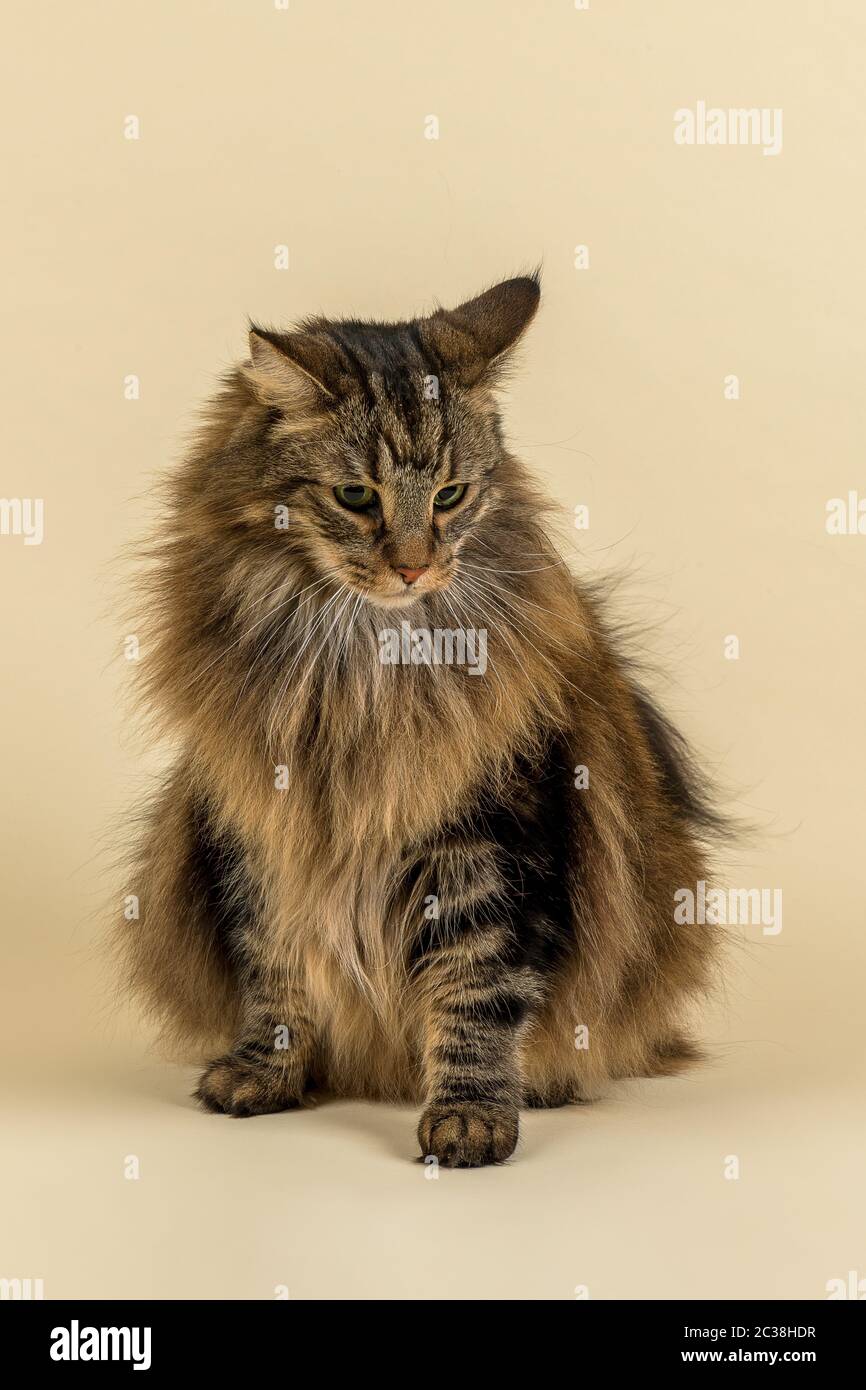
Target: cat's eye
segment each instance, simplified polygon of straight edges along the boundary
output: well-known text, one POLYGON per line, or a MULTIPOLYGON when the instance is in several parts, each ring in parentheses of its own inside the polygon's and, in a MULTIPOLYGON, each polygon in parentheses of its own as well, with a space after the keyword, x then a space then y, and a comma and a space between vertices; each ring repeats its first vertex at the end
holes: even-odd
POLYGON ((377 495, 373 488, 358 484, 337 485, 334 489, 334 494, 337 500, 346 508, 357 511, 363 510, 371 506, 377 500, 377 495))
POLYGON ((466 484, 451 484, 442 488, 434 495, 433 502, 434 508, 438 510, 445 510, 451 508, 464 496, 466 484))

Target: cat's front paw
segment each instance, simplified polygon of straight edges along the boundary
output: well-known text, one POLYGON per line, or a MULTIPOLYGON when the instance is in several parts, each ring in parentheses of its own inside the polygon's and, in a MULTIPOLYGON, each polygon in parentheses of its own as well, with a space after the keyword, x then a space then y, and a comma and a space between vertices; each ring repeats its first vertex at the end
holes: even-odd
POLYGON ((262 1061, 253 1061, 234 1054, 228 1054, 211 1062, 202 1074, 194 1096, 206 1110, 238 1117, 246 1117, 296 1108, 303 1101, 303 1086, 290 1066, 262 1061))
POLYGON ((474 1167, 504 1162, 514 1151, 518 1136, 518 1112, 517 1107, 473 1102, 450 1102, 430 1105, 423 1113, 417 1132, 423 1158, 434 1157, 443 1167, 474 1167))

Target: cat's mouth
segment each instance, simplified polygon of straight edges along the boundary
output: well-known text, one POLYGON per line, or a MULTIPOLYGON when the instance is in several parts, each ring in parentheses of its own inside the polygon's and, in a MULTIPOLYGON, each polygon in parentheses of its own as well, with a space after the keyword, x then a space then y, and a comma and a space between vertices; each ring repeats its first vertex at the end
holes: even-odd
POLYGON ((451 567, 445 568, 438 565, 434 567, 426 567, 421 571, 412 571, 408 578, 392 571, 377 576, 367 584, 354 579, 347 581, 349 587, 364 595, 368 602, 378 607, 389 609, 404 609, 448 587, 453 571, 451 567))

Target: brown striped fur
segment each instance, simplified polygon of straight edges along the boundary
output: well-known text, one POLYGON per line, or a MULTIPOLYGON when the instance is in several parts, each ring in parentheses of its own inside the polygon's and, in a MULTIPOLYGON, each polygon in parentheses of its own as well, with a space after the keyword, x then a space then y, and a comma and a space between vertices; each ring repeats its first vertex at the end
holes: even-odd
POLYGON ((498 373, 539 302, 535 276, 497 286, 460 308, 401 325, 311 320, 290 334, 253 330, 250 361, 229 376, 168 490, 164 529, 153 548, 145 588, 152 633, 144 668, 145 698, 178 749, 173 770, 149 811, 134 877, 142 918, 117 932, 128 978, 174 1041, 225 1049, 203 1074, 198 1097, 209 1108, 239 1115, 289 1108, 316 1086, 344 1095, 413 1100, 426 1107, 419 1132, 422 1152, 455 1166, 498 1161, 515 1148, 518 1107, 596 1097, 614 1077, 670 1074, 693 1056, 681 1026, 683 1009, 710 979, 714 952, 708 928, 673 925, 673 891, 706 876, 702 843, 712 824, 676 736, 637 688, 607 633, 598 605, 571 576, 544 529, 546 503, 502 439, 495 393, 498 373), (486 628, 490 666, 480 678, 463 666, 382 665, 377 634, 406 617, 418 628, 486 628), (374 509, 351 514, 333 491, 347 483, 374 487, 374 509), (437 513, 430 499, 452 480, 467 486, 454 511, 437 513), (578 763, 590 768, 590 788, 576 791, 572 772, 578 763), (411 589, 394 570, 429 566, 411 589), (573 1045, 580 1024, 589 1026, 589 1049, 573 1045), (287 508, 286 530, 273 524, 280 506, 287 508))

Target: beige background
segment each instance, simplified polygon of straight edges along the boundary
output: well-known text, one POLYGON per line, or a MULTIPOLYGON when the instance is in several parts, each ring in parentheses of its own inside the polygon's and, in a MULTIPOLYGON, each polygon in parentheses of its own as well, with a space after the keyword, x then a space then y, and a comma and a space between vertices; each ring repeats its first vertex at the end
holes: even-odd
POLYGON ((863 407, 866 235, 863 177, 866 16, 858 0, 595 1, 582 13, 569 0, 295 1, 282 13, 268 0, 151 0, 145 5, 43 3, 8 11, 2 125, 8 144, 4 261, 11 307, 3 342, 2 495, 45 498, 45 543, 0 536, 4 604, 2 701, 3 1073, 0 1276, 44 1278, 46 1295, 270 1298, 281 1284, 296 1298, 567 1299, 583 1284, 593 1297, 824 1297, 827 1280, 866 1270, 863 1181, 864 628, 866 536, 829 537, 824 504, 865 485, 863 407), (782 934, 739 929, 727 985, 705 1021, 717 1061, 686 1080, 635 1083, 593 1108, 527 1116, 518 1160, 504 1169, 426 1177, 414 1157, 412 1112, 346 1103, 240 1123, 199 1115, 187 1099, 192 1072, 154 1060, 140 1025, 108 1011, 94 943, 116 819, 151 761, 128 735, 116 556, 146 527, 149 483, 174 456, 195 403, 243 346, 246 314, 281 323, 314 311, 398 316, 458 298, 543 257, 545 299, 507 408, 511 439, 563 504, 563 537, 581 571, 632 566, 630 596, 668 673, 663 695, 704 755, 768 833, 729 868, 731 884, 783 888, 782 934), (697 103, 783 108, 784 151, 675 146, 672 112, 697 103), (578 503, 590 505, 588 534, 569 525, 578 503), (123 399, 127 374, 141 377, 141 400, 123 399), (124 1180, 125 1155, 140 1158, 141 1180, 124 1180), (723 398, 728 373, 740 376, 741 400, 723 398), (290 270, 274 269, 275 245, 289 246, 290 270), (726 635, 740 637, 740 660, 723 658, 726 635), (726 1155, 740 1157, 740 1180, 724 1179, 726 1155), (137 143, 122 136, 129 114, 142 122, 137 143), (578 243, 589 245, 590 269, 572 265, 578 243), (423 138, 428 115, 440 119, 439 141, 423 138))

